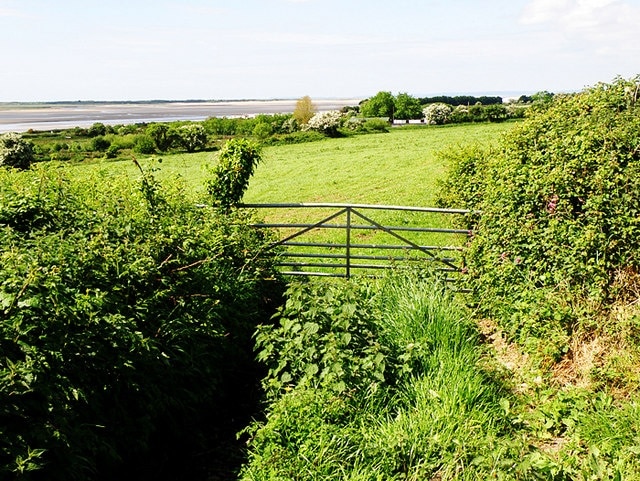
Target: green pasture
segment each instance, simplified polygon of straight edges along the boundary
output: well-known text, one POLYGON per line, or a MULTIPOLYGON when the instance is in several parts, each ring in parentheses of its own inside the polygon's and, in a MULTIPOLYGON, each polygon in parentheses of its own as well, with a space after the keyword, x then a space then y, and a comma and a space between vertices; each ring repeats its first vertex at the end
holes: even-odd
MULTIPOLYGON (((388 133, 325 140, 312 143, 265 148, 262 162, 251 181, 244 200, 249 203, 330 203, 376 204, 428 207, 435 204, 439 180, 444 179, 448 167, 440 152, 455 147, 472 143, 488 144, 497 140, 499 136, 513 124, 476 124, 439 127, 394 128, 388 133)), ((361 212, 380 224, 392 226, 450 227, 452 218, 441 215, 395 211, 367 211, 361 212)), ((337 211, 337 209, 266 209, 258 213, 269 222, 315 223, 337 211)), ((354 230, 352 234, 352 242, 360 244, 399 244, 398 240, 378 230, 354 230)), ((401 233, 410 240, 420 245, 450 245, 459 243, 462 238, 439 234, 401 233)), ((300 237, 300 241, 343 243, 347 240, 345 230, 311 231, 300 237)), ((389 251, 379 252, 368 248, 351 252, 356 255, 391 255, 389 251)), ((331 223, 344 224, 347 216, 343 215, 331 223)), ((368 225, 363 219, 351 218, 354 224, 368 225)), ((336 249, 338 254, 344 250, 336 249)))
MULTIPOLYGON (((250 182, 245 198, 246 203, 338 202, 429 206, 433 205, 438 181, 444 178, 448 168, 437 153, 454 147, 475 143, 486 144, 496 141, 501 134, 513 127, 513 123, 488 123, 442 126, 395 127, 388 133, 361 135, 342 138, 327 138, 320 141, 288 145, 270 146, 263 149, 263 158, 250 182)), ((165 155, 138 159, 144 168, 157 167, 159 177, 179 177, 196 193, 202 191, 206 166, 216 164, 217 152, 199 152, 165 155), (161 164, 151 160, 161 158, 161 164)), ((131 160, 104 160, 85 164, 75 164, 79 172, 87 168, 104 170, 110 175, 139 175, 139 172, 131 160)))
MULTIPOLYGON (((497 141, 501 134, 513 127, 513 123, 486 123, 461 125, 396 127, 385 133, 326 139, 307 143, 266 147, 244 198, 245 203, 336 203, 375 204, 430 207, 435 205, 439 181, 445 178, 448 167, 446 160, 440 153, 450 149, 472 144, 488 145, 497 141)), ((204 181, 208 167, 216 164, 217 152, 200 152, 189 154, 176 154, 157 157, 138 160, 144 169, 157 169, 154 174, 160 178, 180 178, 186 189, 191 189, 196 200, 204 191, 204 181)), ((361 211, 379 224, 391 226, 448 228, 452 226, 452 217, 436 214, 395 211, 361 211)), ((263 209, 256 213, 258 217, 270 223, 315 223, 334 213, 338 209, 263 209)), ((460 243, 464 237, 445 234, 421 233, 402 233, 411 241, 419 245, 452 246, 460 243)), ((105 175, 139 176, 140 172, 132 161, 103 161, 90 164, 90 168, 104 169, 105 175)), ((347 240, 345 229, 312 230, 297 241, 342 244, 347 240)), ((361 244, 398 244, 398 240, 379 230, 353 230, 351 242, 361 244)), ((362 249, 351 253, 357 255, 391 256, 392 252, 362 249)), ((346 220, 343 214, 331 223, 344 224, 346 220)), ((353 218, 352 223, 362 225, 371 225, 361 219, 353 218)), ((296 230, 281 230, 281 236, 289 235, 296 230)), ((345 249, 335 249, 331 254, 341 254, 345 249)), ((87 169, 86 165, 78 165, 77 169, 87 169)))

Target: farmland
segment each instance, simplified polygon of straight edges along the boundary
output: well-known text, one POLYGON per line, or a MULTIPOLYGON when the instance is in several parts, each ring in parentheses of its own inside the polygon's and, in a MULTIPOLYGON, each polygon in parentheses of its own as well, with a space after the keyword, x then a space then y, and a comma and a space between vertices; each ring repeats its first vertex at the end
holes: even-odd
MULTIPOLYGON (((388 131, 265 146, 244 198, 245 202, 343 202, 420 205, 440 203, 483 210, 468 251, 470 296, 454 295, 427 271, 396 272, 377 280, 295 282, 281 277, 261 252, 268 240, 247 227, 245 210, 220 211, 209 189, 219 151, 136 155, 141 170, 128 158, 94 158, 88 162, 43 163, 25 171, 2 170, 2 269, 3 347, 8 357, 2 369, 6 445, 0 453, 17 479, 45 470, 51 479, 121 476, 125 471, 134 479, 170 478, 184 468, 192 479, 640 479, 638 460, 637 287, 635 250, 624 250, 636 237, 636 215, 626 202, 637 198, 637 110, 623 83, 556 100, 521 123, 490 123, 392 128, 388 131), (156 460, 173 452, 161 474, 156 460), (590 252, 607 252, 602 262, 590 252), (23 423, 32 417, 43 421, 36 425, 23 423), (561 253, 575 243, 571 257, 561 253), (600 215, 611 206, 617 214, 600 215)), ((269 218, 291 219, 285 211, 273 211, 269 218)))

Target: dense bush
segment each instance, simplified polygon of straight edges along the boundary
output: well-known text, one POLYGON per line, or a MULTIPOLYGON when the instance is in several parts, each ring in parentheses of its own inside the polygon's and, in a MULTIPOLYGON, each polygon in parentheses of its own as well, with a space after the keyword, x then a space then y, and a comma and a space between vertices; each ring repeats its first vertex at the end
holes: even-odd
POLYGON ((149 155, 155 153, 156 149, 156 144, 151 136, 144 134, 140 134, 135 137, 134 151, 137 153, 149 155))
POLYGON ((265 278, 273 275, 268 262, 255 256, 266 239, 248 227, 241 215, 197 207, 176 179, 170 186, 161 185, 147 172, 139 183, 102 174, 80 179, 67 178, 55 165, 24 172, 0 170, 0 381, 0 479, 122 479, 124 465, 130 478, 153 479, 170 477, 171 456, 178 456, 182 476, 190 467, 192 458, 203 451, 203 437, 220 437, 246 399, 246 392, 239 392, 254 379, 250 337, 255 325, 271 316, 264 301, 270 297, 265 278))
POLYGON ((314 114, 304 127, 306 129, 315 130, 324 134, 330 137, 337 137, 339 134, 338 128, 342 125, 342 121, 344 116, 340 111, 336 110, 321 112, 314 114))
POLYGON ((96 136, 92 138, 91 145, 92 150, 102 152, 106 151, 110 146, 111 145, 111 141, 103 136, 96 136))
POLYGON ((34 155, 32 145, 31 143, 24 139, 19 134, 11 133, 8 133, 0 135, 0 166, 8 166, 20 169, 27 169, 34 160, 34 155))
POLYGON ((260 148, 245 139, 231 139, 225 144, 218 157, 218 162, 211 171, 212 176, 207 182, 207 191, 212 198, 213 204, 219 207, 224 211, 228 211, 239 204, 248 186, 248 182, 261 158, 260 148))
POLYGON ((448 105, 443 103, 435 103, 427 105, 423 110, 423 113, 426 123, 432 125, 441 125, 447 123, 450 117, 452 112, 452 108, 448 105))
POLYGON ((294 386, 308 386, 314 388, 324 388, 340 394, 348 389, 366 389, 371 383, 384 381, 385 365, 385 350, 379 343, 379 327, 372 320, 373 305, 367 292, 355 284, 342 284, 337 288, 314 283, 308 284, 294 284, 287 292, 287 301, 285 306, 278 311, 279 324, 261 326, 256 334, 257 347, 259 351, 258 359, 271 367, 264 381, 266 391, 274 398, 294 386))
POLYGON ((86 133, 89 137, 93 137, 102 136, 106 135, 110 129, 105 125, 103 123, 97 122, 96 122, 88 129, 87 129, 86 133))
POLYGON ((152 139, 156 148, 161 152, 167 151, 173 144, 175 140, 174 132, 168 124, 160 123, 151 123, 146 129, 146 135, 152 139))
POLYGON ((206 131, 202 125, 197 123, 191 123, 179 127, 175 130, 177 139, 177 143, 181 145, 187 152, 193 152, 204 149, 207 143, 207 136, 206 131))
POLYGON ((463 180, 451 180, 445 190, 458 192, 459 206, 483 210, 468 255, 468 267, 477 301, 485 313, 501 319, 514 335, 526 343, 534 343, 548 355, 557 356, 567 349, 566 336, 576 329, 596 329, 596 323, 616 301, 637 298, 640 261, 640 109, 638 103, 638 78, 630 81, 619 79, 611 84, 600 84, 574 95, 556 96, 549 107, 532 111, 525 122, 517 126, 502 140, 500 150, 491 153, 463 152, 454 170, 463 180))

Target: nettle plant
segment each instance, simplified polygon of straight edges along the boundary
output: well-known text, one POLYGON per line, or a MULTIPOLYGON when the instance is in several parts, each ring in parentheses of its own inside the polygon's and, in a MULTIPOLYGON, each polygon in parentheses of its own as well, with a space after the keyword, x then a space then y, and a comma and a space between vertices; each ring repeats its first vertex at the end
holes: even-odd
POLYGON ((640 109, 638 102, 640 77, 632 80, 617 79, 611 84, 599 84, 578 94, 558 96, 548 108, 536 111, 502 139, 500 149, 494 152, 460 151, 453 168, 454 177, 445 184, 449 203, 482 211, 467 257, 468 268, 478 304, 486 313, 503 319, 513 334, 524 340, 544 339, 545 353, 556 357, 565 347, 566 336, 577 328, 593 328, 595 319, 603 319, 612 304, 621 300, 637 297, 640 263, 640 109))

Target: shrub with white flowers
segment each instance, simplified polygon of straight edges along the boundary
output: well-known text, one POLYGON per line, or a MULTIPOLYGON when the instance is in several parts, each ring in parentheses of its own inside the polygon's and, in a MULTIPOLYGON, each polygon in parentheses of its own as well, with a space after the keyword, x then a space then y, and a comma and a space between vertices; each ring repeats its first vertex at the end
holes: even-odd
POLYGON ((338 135, 338 127, 341 126, 344 114, 337 110, 332 110, 330 111, 316 113, 309 121, 306 125, 306 129, 319 131, 330 137, 334 137, 338 135))
POLYGON ((31 143, 24 139, 18 134, 10 132, 0 135, 0 166, 4 165, 20 169, 27 169, 34 160, 34 155, 31 143))
POLYGON ((423 109, 423 113, 425 118, 425 123, 432 125, 442 125, 448 121, 452 112, 452 108, 448 104, 442 103, 433 103, 428 105, 423 109))

